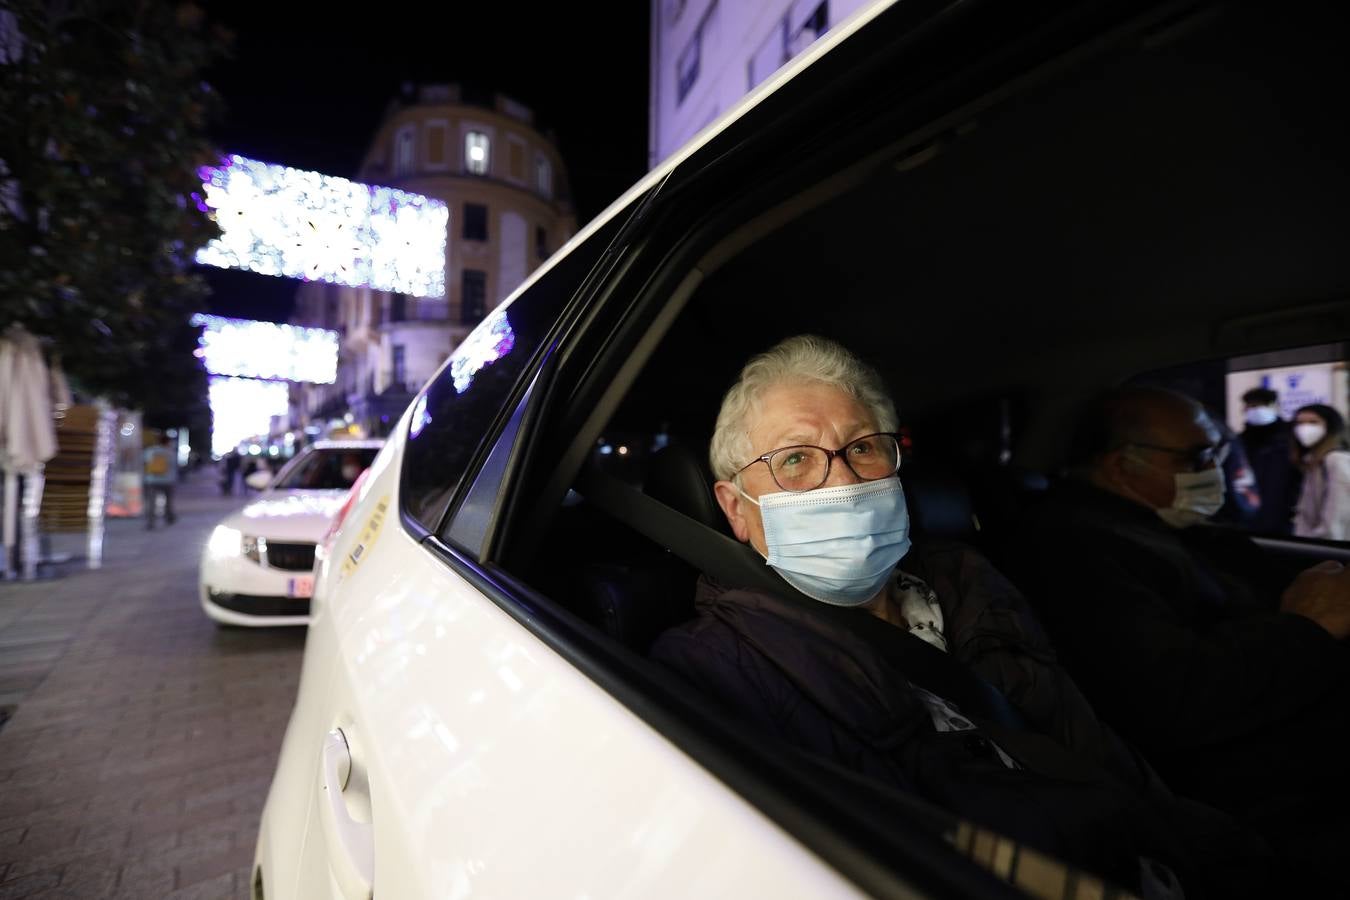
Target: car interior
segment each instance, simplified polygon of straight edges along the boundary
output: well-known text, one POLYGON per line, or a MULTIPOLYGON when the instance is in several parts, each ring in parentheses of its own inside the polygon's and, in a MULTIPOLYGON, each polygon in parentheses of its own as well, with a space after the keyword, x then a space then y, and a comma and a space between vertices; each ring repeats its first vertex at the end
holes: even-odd
MULTIPOLYGON (((589 446, 582 469, 548 518, 547 540, 530 541, 533 577, 552 596, 590 604, 597 570, 660 559, 683 571, 675 594, 690 600, 693 570, 626 507, 652 499, 698 524, 705 542, 731 536, 711 494, 706 451, 721 398, 750 356, 795 333, 817 333, 840 341, 883 373, 896 401, 904 432, 902 474, 918 533, 971 540, 997 560, 1021 509, 1057 477, 1074 407, 1097 390, 1159 369, 1345 337, 1350 318, 1350 272, 1343 263, 1350 235, 1349 131, 1331 98, 1346 81, 1346 58, 1318 36, 1316 21, 1291 19, 1283 32, 1233 6, 1206 6, 1163 37, 1136 35, 1007 96, 985 98, 935 140, 901 135, 890 148, 850 147, 861 159, 777 202, 721 234, 704 234, 700 257, 666 295, 645 298, 649 319, 633 313, 627 343, 612 351, 627 367, 595 393, 577 395, 589 418, 567 437, 589 446), (590 585, 556 584, 574 573, 590 585)), ((624 641, 641 653, 649 631, 691 610, 603 612, 655 618, 624 641)))
MULTIPOLYGON (((515 497, 499 555, 502 566, 581 624, 606 651, 667 686, 645 655, 660 632, 692 617, 698 575, 795 594, 753 551, 735 541, 712 495, 706 452, 721 399, 749 357, 792 334, 817 333, 838 340, 882 372, 901 415, 904 484, 916 535, 973 543, 1002 568, 1019 514, 1059 477, 1072 411, 1093 392, 1156 371, 1350 338, 1350 167, 1350 128, 1340 110, 1350 64, 1322 10, 1300 8, 1275 22, 1237 4, 1189 4, 1162 17, 1134 22, 1045 62, 1005 87, 961 96, 935 84, 924 101, 869 116, 850 130, 801 137, 801 153, 755 180, 717 160, 694 172, 668 206, 699 211, 653 217, 650 240, 671 242, 662 263, 595 305, 609 320, 603 348, 579 344, 558 370, 574 387, 565 411, 545 423, 555 466, 529 476, 515 497)), ((1304 566, 1307 548, 1284 546, 1292 566, 1304 566)))

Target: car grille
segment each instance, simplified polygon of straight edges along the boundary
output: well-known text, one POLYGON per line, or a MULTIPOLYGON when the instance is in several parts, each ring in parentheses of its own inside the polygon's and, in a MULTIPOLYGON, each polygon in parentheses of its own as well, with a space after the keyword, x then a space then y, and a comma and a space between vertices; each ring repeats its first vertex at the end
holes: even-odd
POLYGON ((268 566, 273 568, 291 571, 308 571, 313 568, 315 552, 315 545, 307 543, 277 543, 268 541, 266 545, 266 558, 268 566))
POLYGON ((214 605, 230 611, 256 616, 285 616, 308 615, 310 608, 310 599, 238 594, 211 591, 209 595, 210 602, 214 605))

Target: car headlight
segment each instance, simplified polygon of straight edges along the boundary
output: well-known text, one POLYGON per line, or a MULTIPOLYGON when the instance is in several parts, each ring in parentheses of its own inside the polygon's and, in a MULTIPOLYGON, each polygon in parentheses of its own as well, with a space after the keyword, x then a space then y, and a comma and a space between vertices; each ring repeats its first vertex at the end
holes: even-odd
POLYGON ((242 546, 242 532, 220 524, 213 530, 208 543, 208 553, 211 557, 219 559, 231 558, 240 555, 242 546))

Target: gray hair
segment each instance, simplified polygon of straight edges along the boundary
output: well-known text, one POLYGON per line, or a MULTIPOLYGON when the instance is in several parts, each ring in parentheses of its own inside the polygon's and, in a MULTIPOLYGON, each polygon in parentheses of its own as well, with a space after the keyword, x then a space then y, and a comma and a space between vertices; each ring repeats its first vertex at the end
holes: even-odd
POLYGON ((709 459, 713 476, 719 480, 729 480, 754 454, 748 433, 751 416, 758 413, 761 397, 768 388, 785 383, 815 383, 836 387, 848 394, 870 411, 880 431, 895 431, 899 424, 895 407, 879 374, 836 341, 813 335, 800 335, 785 339, 767 351, 752 358, 741 371, 739 378, 723 399, 711 441, 709 459))

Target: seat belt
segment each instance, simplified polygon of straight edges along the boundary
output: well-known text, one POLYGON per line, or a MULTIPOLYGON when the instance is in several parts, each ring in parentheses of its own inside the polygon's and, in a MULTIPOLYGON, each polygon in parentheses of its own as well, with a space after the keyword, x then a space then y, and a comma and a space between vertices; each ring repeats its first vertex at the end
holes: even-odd
POLYGON ((790 585, 765 565, 762 558, 747 546, 648 496, 641 491, 588 465, 576 481, 576 491, 619 521, 671 551, 702 572, 726 586, 756 588, 777 594, 796 593, 790 585))

